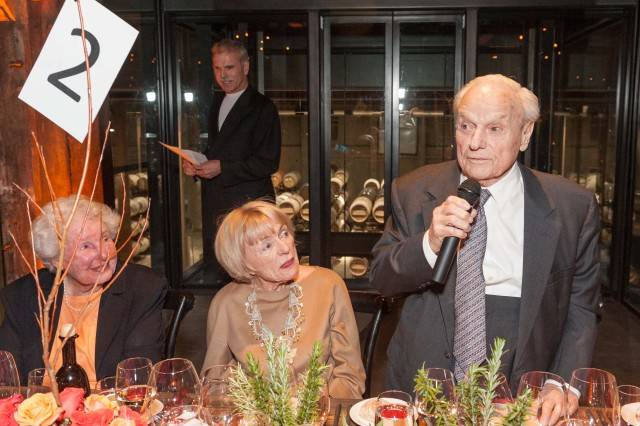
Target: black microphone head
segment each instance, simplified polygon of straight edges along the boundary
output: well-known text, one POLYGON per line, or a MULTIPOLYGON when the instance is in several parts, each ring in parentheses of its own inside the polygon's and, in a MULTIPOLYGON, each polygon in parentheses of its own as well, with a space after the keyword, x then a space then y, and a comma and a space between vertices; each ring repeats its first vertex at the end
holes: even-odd
POLYGON ((464 181, 458 186, 457 196, 467 201, 470 205, 474 206, 478 200, 481 194, 481 185, 476 181, 470 178, 469 178, 464 181))

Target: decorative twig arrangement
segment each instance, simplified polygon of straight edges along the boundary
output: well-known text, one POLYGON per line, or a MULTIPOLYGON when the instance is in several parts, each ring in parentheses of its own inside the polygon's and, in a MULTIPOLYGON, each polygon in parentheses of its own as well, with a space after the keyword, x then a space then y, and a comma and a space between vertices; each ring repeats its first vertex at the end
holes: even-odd
MULTIPOLYGON (((29 222, 31 245, 31 252, 27 258, 26 250, 22 250, 13 234, 9 232, 15 246, 35 282, 38 298, 38 312, 34 314, 41 333, 41 343, 43 351, 43 362, 51 384, 52 392, 58 405, 61 406, 59 392, 53 368, 68 337, 64 339, 51 362, 50 345, 54 338, 55 331, 53 322, 59 290, 67 274, 65 270, 65 253, 71 249, 71 255, 67 263, 72 262, 77 250, 77 243, 73 242, 73 247, 68 247, 67 238, 70 226, 74 222, 79 201, 89 173, 89 164, 92 141, 92 118, 93 114, 91 77, 81 0, 76 0, 80 24, 87 83, 88 123, 88 134, 85 146, 86 151, 80 180, 77 187, 75 201, 69 217, 64 219, 57 205, 57 197, 50 178, 43 150, 34 133, 32 132, 33 139, 45 177, 46 183, 56 219, 51 225, 55 230, 59 246, 59 252, 56 271, 51 290, 45 295, 38 277, 38 263, 34 248, 31 207, 42 214, 43 209, 27 191, 14 183, 14 186, 26 196, 26 211, 29 222)), ((100 287, 96 281, 91 290, 90 295, 73 325, 76 330, 83 320, 88 306, 114 283, 131 259, 139 246, 142 235, 140 232, 130 252, 109 281, 100 287)), ((110 127, 110 122, 105 132, 102 149, 91 188, 89 202, 93 202, 110 127)), ((122 202, 122 213, 115 241, 118 241, 124 220, 126 195, 123 191, 122 202)), ((116 251, 121 251, 132 238, 137 229, 134 229, 116 251)), ((84 229, 88 215, 88 208, 82 218, 80 233, 84 229)), ((142 226, 142 232, 147 227, 149 208, 142 226)), ((106 261, 100 274, 107 265, 106 261)))

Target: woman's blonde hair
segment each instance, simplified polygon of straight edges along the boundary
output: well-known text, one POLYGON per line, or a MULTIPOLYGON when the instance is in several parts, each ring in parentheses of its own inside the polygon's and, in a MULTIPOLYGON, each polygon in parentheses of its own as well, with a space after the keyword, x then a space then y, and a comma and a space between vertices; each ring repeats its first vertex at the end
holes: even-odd
POLYGON ((215 251, 218 261, 232 278, 237 282, 247 283, 251 281, 252 272, 246 265, 245 251, 248 246, 253 245, 268 236, 273 234, 273 225, 285 225, 291 234, 295 233, 289 217, 273 204, 265 201, 251 201, 235 209, 226 215, 219 226, 215 240, 215 251))
MULTIPOLYGON (((34 220, 32 228, 35 253, 50 270, 55 270, 60 251, 60 243, 56 229, 60 232, 71 214, 75 200, 76 195, 71 195, 67 197, 58 199, 55 203, 51 202, 44 206, 42 214, 34 220)), ((86 196, 81 196, 73 219, 83 221, 86 213, 88 222, 94 220, 101 220, 104 228, 111 239, 115 238, 120 222, 120 216, 108 206, 96 201, 90 201, 86 196)))

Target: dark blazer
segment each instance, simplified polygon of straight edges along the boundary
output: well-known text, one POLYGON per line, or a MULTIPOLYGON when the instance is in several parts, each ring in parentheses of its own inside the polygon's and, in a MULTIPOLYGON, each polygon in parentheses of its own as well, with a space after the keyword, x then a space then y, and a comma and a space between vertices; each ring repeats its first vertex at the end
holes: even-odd
POLYGON ((267 196, 273 198, 274 192, 270 176, 278 169, 280 157, 281 141, 281 129, 277 109, 271 100, 249 86, 233 106, 218 132, 218 116, 224 93, 217 93, 211 106, 209 118, 209 134, 208 145, 205 153, 208 159, 217 159, 221 161, 221 174, 205 183, 210 208, 217 213, 225 213, 249 200, 267 196))
MULTIPOLYGON (((523 277, 516 350, 509 382, 514 386, 524 372, 532 370, 552 371, 568 380, 574 368, 590 366, 596 335, 596 307, 600 297, 598 251, 599 217, 598 207, 593 193, 561 177, 539 172, 520 166, 524 185, 524 228, 523 277)), ((460 174, 456 161, 421 167, 393 182, 391 195, 392 215, 388 221, 383 235, 372 251, 374 256, 370 277, 372 285, 385 294, 414 293, 406 298, 400 321, 388 349, 389 362, 388 385, 399 389, 412 390, 414 373, 424 362, 427 367, 453 368, 454 297, 456 274, 455 261, 446 284, 437 290, 424 285, 431 279, 432 270, 423 254, 422 239, 431 222, 433 209, 439 205, 450 195, 456 193, 460 174)))
MULTIPOLYGON (((126 358, 138 356, 150 358, 154 362, 163 358, 164 332, 161 313, 167 289, 167 284, 165 278, 146 267, 129 263, 122 273, 109 289, 101 296, 96 336, 96 358, 95 362, 97 379, 114 375, 117 363, 126 358)), ((30 370, 44 366, 42 358, 41 334, 36 322, 34 313, 38 312, 37 299, 35 283, 31 275, 26 275, 0 290, 0 301, 4 308, 4 318, 0 327, 0 349, 9 351, 14 355, 20 375, 21 383, 27 384, 27 375, 30 370)), ((53 284, 54 274, 42 268, 38 272, 40 283, 46 295, 49 293, 53 284)), ((64 284, 59 290, 53 328, 56 331, 64 284)))

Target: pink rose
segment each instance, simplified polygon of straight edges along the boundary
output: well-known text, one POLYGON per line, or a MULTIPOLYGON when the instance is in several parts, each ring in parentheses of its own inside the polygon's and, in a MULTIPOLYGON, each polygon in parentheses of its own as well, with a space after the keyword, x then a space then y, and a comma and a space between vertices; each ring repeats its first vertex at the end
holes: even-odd
POLYGON ((80 426, 106 426, 110 423, 113 418, 113 410, 109 409, 100 409, 87 413, 79 410, 74 412, 70 417, 73 425, 80 426))
POLYGON ((60 394, 60 402, 61 402, 65 417, 70 417, 72 413, 82 408, 83 406, 84 390, 80 388, 66 387, 60 394))
POLYGON ((133 420, 136 426, 146 426, 147 422, 144 420, 140 414, 123 405, 120 409, 118 417, 124 419, 133 420))
POLYGON ((18 424, 15 420, 13 416, 16 411, 18 406, 23 400, 23 396, 19 394, 13 395, 13 396, 0 400, 0 424, 8 426, 18 426, 18 424))

